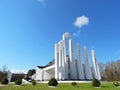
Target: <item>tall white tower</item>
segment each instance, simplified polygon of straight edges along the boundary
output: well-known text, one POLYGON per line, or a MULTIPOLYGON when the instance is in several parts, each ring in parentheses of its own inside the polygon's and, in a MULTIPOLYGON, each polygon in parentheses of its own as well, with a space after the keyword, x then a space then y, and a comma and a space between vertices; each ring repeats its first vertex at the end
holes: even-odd
POLYGON ((81 80, 85 79, 84 71, 81 57, 80 52, 80 48, 79 44, 76 44, 76 48, 77 60, 77 64, 76 62, 77 66, 77 73, 78 79, 82 79, 81 80))
POLYGON ((85 78, 89 80, 93 79, 92 78, 92 74, 90 64, 88 58, 87 48, 84 46, 84 62, 85 74, 85 78))
POLYGON ((94 50, 91 50, 92 58, 93 66, 93 71, 94 69, 93 73, 94 77, 95 78, 99 80, 101 80, 101 77, 98 64, 96 59, 96 55, 94 50))

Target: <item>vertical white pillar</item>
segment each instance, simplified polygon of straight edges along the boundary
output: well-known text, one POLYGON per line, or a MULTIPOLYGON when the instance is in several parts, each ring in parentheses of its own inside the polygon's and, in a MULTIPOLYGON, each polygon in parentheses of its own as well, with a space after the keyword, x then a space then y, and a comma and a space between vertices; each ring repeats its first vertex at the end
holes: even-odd
POLYGON ((101 77, 99 67, 98 62, 96 66, 97 67, 98 79, 99 80, 101 80, 101 77))
POLYGON ((55 78, 58 79, 59 77, 59 44, 57 42, 55 45, 55 78))
POLYGON ((65 77, 65 64, 64 51, 64 40, 61 41, 61 45, 62 57, 62 78, 64 81, 65 77))
POLYGON ((80 52, 80 47, 78 43, 76 46, 77 61, 76 65, 77 63, 77 71, 78 79, 85 79, 84 71, 81 57, 80 52))
POLYGON ((65 34, 63 34, 63 40, 67 39, 66 38, 65 34))
POLYGON ((91 50, 92 58, 93 68, 93 72, 94 78, 98 79, 97 78, 97 71, 95 59, 95 54, 93 50, 91 50))
POLYGON ((67 58, 68 60, 67 53, 66 42, 66 38, 69 38, 69 33, 65 33, 64 35, 63 33, 63 42, 64 54, 65 66, 64 65, 65 69, 64 67, 65 71, 65 79, 68 79, 68 71, 69 73, 68 66, 68 62, 67 58))
POLYGON ((93 71, 94 78, 98 79, 99 81, 101 78, 99 68, 96 58, 95 51, 93 50, 91 50, 92 57, 93 67, 94 73, 93 71))
POLYGON ((63 40, 63 51, 64 63, 64 76, 65 74, 64 79, 68 79, 68 67, 67 58, 66 45, 66 40, 63 40))
POLYGON ((74 59, 73 48, 72 43, 72 39, 69 39, 69 49, 70 61, 70 69, 71 73, 70 71, 71 75, 71 79, 77 79, 76 71, 76 67, 74 59))
POLYGON ((62 78, 62 55, 61 44, 61 40, 59 43, 59 80, 63 79, 62 78))
POLYGON ((92 74, 91 69, 88 58, 87 48, 84 46, 84 62, 85 74, 85 78, 89 80, 93 79, 92 78, 92 74))

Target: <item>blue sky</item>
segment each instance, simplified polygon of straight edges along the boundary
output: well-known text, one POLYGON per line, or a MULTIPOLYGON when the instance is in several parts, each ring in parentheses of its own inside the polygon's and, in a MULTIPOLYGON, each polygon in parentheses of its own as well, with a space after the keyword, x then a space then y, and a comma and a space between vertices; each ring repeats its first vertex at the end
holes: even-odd
MULTIPOLYGON (((80 43, 81 51, 81 55, 83 52, 83 48, 84 44, 88 49, 88 53, 90 54, 90 50, 93 49, 96 51, 97 58, 98 62, 106 63, 106 62, 114 60, 114 61, 120 59, 120 41, 119 43, 120 36, 119 38, 120 30, 120 13, 119 8, 120 10, 119 0, 0 0, 0 68, 1 68, 5 65, 7 65, 8 69, 13 70, 20 70, 25 71, 34 68, 38 65, 44 65, 54 58, 54 44, 61 40, 62 36, 65 32, 69 32, 73 36, 74 44, 75 46, 75 43, 80 43), (81 17, 85 17, 83 18, 80 20, 81 17), (77 25, 74 24, 77 23, 77 25)), ((89 58, 91 59, 90 55, 89 58)))

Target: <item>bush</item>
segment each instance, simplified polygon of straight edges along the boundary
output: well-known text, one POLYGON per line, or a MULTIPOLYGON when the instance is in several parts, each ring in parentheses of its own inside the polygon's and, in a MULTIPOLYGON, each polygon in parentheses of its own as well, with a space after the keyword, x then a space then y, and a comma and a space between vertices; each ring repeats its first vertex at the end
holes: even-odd
POLYGON ((75 82, 70 83, 73 85, 71 86, 76 86, 78 84, 75 82))
POLYGON ((57 80, 55 78, 51 78, 48 83, 49 86, 57 86, 58 84, 57 80))
POLYGON ((37 83, 35 80, 32 80, 32 84, 34 87, 37 83))
POLYGON ((16 80, 15 83, 15 85, 21 85, 22 84, 22 80, 16 80))
POLYGON ((9 82, 7 78, 6 78, 2 80, 1 79, 1 84, 8 84, 9 82))
POLYGON ((114 80, 113 85, 117 87, 119 86, 119 83, 116 81, 115 82, 114 80))
POLYGON ((99 87, 100 85, 100 81, 99 80, 94 78, 92 81, 92 86, 95 87, 99 87))

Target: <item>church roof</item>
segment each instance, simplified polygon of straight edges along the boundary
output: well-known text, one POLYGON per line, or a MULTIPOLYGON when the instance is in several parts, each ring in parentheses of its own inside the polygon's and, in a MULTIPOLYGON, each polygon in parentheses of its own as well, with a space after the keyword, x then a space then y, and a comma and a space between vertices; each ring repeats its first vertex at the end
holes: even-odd
POLYGON ((47 64, 44 66, 37 66, 37 67, 42 69, 43 68, 47 68, 45 67, 51 66, 55 64, 55 60, 50 61, 48 64, 47 64))

